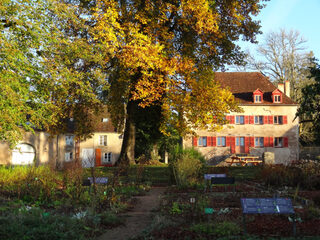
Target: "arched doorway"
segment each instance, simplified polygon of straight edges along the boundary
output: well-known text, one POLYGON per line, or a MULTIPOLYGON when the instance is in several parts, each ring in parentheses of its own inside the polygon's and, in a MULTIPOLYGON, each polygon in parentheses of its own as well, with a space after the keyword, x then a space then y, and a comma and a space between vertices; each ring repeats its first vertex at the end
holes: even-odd
POLYGON ((32 165, 34 162, 36 152, 34 147, 32 145, 25 143, 19 143, 12 151, 12 164, 15 165, 32 165))

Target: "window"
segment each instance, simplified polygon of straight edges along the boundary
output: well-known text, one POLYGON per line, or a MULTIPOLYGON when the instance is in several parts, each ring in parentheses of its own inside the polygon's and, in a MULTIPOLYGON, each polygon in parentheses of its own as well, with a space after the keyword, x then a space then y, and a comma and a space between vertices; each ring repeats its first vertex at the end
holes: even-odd
POLYGON ((65 137, 66 145, 69 146, 73 146, 74 138, 74 136, 68 135, 66 136, 65 137))
POLYGON ((274 116, 274 124, 283 124, 283 116, 274 116))
POLYGON ((236 137, 236 146, 244 146, 245 144, 245 138, 243 137, 236 137))
POLYGON ((107 146, 107 135, 100 135, 99 138, 99 145, 102 146, 107 146))
POLYGON ((262 99, 261 95, 255 95, 255 101, 253 102, 257 103, 261 103, 262 101, 262 99))
POLYGON ((236 124, 244 124, 244 116, 236 116, 236 124))
POLYGON ((217 146, 221 146, 222 147, 226 146, 226 137, 217 137, 217 146))
POLYGON ((103 153, 102 156, 102 163, 111 163, 112 161, 112 153, 110 152, 106 153, 103 153))
POLYGON ((264 138, 262 137, 255 137, 255 147, 264 147, 264 138))
POLYGON ((257 124, 263 124, 263 116, 255 116, 255 118, 253 119, 255 119, 254 123, 257 124))
POLYGON ((198 146, 206 147, 207 145, 207 137, 199 137, 198 142, 198 146))
POLYGON ((274 103, 281 103, 281 96, 279 95, 274 95, 274 103))
POLYGON ((278 137, 274 138, 274 147, 283 147, 283 138, 281 137, 278 137))
POLYGON ((73 159, 73 152, 66 152, 65 155, 65 161, 68 162, 72 161, 73 159))
POLYGON ((107 118, 102 118, 102 122, 106 122, 104 123, 108 122, 109 119, 107 118))

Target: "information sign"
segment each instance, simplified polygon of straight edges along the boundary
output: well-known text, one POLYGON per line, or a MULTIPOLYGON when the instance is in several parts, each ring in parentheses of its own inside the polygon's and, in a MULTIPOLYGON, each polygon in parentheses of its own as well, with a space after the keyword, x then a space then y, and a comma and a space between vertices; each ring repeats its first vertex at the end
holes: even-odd
POLYGON ((226 174, 204 174, 204 179, 206 180, 210 180, 212 178, 226 177, 226 174))
POLYGON ((213 214, 214 210, 213 208, 205 208, 205 214, 213 214))
POLYGON ((235 178, 233 177, 220 177, 216 178, 211 178, 211 184, 235 184, 235 178))
POLYGON ((287 198, 242 198, 241 201, 242 209, 244 214, 277 214, 275 213, 282 214, 294 214, 294 210, 292 204, 291 199, 287 198))
MULTIPOLYGON (((106 177, 96 177, 95 179, 95 183, 98 184, 107 184, 108 182, 108 178, 106 177)), ((92 177, 88 177, 88 181, 89 179, 92 185, 93 182, 93 178, 92 177)))

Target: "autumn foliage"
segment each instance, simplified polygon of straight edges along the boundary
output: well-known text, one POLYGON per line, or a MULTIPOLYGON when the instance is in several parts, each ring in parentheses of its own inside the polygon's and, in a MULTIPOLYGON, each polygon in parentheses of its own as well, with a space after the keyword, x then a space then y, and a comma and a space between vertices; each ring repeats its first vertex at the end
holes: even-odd
MULTIPOLYGON (((156 102, 161 102, 164 115, 168 121, 179 129, 181 134, 188 134, 192 127, 199 128, 208 127, 214 131, 225 122, 224 117, 225 113, 239 110, 231 93, 226 89, 221 88, 218 83, 214 81, 214 71, 225 64, 240 61, 242 54, 233 42, 243 35, 246 40, 254 41, 254 36, 259 28, 258 24, 251 19, 251 15, 256 15, 261 7, 258 1, 220 1, 198 0, 167 1, 163 0, 156 1, 146 0, 124 1, 99 0, 95 12, 96 25, 93 30, 95 40, 104 45, 104 57, 106 64, 109 68, 109 81, 111 90, 109 97, 111 108, 119 108, 119 99, 127 99, 126 101, 137 101, 141 107, 146 107, 156 102), (112 90, 117 87, 117 91, 112 90)), ((165 123, 161 129, 165 132, 165 123)))

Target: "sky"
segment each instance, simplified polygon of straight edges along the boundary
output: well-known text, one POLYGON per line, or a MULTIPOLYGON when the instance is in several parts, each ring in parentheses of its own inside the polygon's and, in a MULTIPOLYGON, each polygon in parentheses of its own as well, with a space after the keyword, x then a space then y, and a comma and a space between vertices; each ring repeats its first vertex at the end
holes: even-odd
MULTIPOLYGON (((320 0, 271 0, 265 3, 266 7, 262 9, 258 16, 254 19, 261 21, 261 30, 264 34, 258 35, 257 40, 262 44, 264 37, 265 33, 269 33, 271 31, 278 31, 282 28, 289 30, 297 30, 306 41, 305 45, 307 51, 313 51, 316 58, 320 60, 320 0)), ((241 43, 240 45, 243 50, 249 49, 252 53, 257 45, 249 43, 241 43)))

